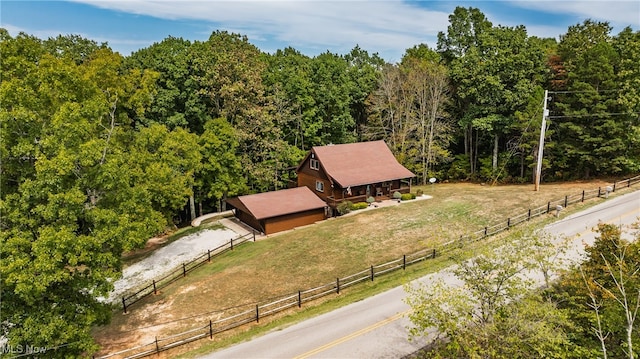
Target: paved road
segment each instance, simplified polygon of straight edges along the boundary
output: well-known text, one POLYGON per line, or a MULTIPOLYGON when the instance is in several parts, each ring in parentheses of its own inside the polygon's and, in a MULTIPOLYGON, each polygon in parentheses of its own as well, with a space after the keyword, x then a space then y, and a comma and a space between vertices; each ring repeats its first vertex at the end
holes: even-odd
MULTIPOLYGON (((395 358, 399 358, 418 350, 424 342, 419 341, 409 342, 407 338, 407 327, 411 324, 405 315, 410 308, 402 301, 406 294, 401 286, 367 299, 294 325, 279 331, 275 331, 247 342, 211 354, 203 358, 395 358)), ((585 211, 567 217, 545 228, 550 233, 556 235, 563 234, 569 237, 576 236, 572 243, 568 255, 573 258, 578 258, 581 254, 584 243, 592 243, 595 236, 591 229, 601 221, 621 225, 629 224, 636 221, 640 215, 640 190, 629 194, 608 200, 585 211)), ((453 287, 460 284, 448 269, 419 279, 428 284, 438 277, 453 287)))

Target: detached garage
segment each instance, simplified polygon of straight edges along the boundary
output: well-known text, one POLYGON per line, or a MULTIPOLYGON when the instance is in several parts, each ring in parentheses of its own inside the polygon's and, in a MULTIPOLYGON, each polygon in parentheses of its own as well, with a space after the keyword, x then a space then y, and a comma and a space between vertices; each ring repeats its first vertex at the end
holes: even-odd
POLYGON ((327 204, 316 195, 307 187, 295 188, 236 197, 225 200, 234 209, 235 216, 243 222, 255 229, 267 235, 314 223, 325 219, 327 204))

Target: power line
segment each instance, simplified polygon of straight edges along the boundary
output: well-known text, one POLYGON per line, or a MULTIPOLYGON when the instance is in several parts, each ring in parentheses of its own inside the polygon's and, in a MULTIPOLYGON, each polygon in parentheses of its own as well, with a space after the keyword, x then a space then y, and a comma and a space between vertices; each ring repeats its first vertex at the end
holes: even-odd
POLYGON ((584 93, 601 93, 614 92, 618 92, 625 91, 622 89, 613 89, 611 90, 592 90, 572 91, 567 90, 563 91, 550 91, 547 93, 552 94, 563 94, 584 93))
POLYGON ((623 113, 602 113, 586 114, 566 115, 548 116, 549 119, 570 118, 590 117, 609 116, 613 116, 632 115, 636 115, 640 114, 640 112, 627 112, 623 113))

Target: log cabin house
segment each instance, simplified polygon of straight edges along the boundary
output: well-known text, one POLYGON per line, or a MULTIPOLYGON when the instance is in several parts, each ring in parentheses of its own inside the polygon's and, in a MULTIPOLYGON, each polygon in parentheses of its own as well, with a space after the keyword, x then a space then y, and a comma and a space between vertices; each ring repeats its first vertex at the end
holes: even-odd
POLYGON ((226 199, 227 204, 233 208, 235 216, 246 224, 267 235, 324 220, 328 216, 334 215, 337 205, 343 201, 366 202, 368 197, 372 197, 377 201, 392 198, 394 192, 409 193, 411 189, 411 179, 416 176, 398 162, 384 141, 366 142, 313 147, 296 169, 297 179, 297 187, 284 190, 274 191, 242 196, 226 199))
POLYGON ((347 200, 353 203, 364 202, 372 196, 376 201, 392 198, 394 192, 409 193, 411 189, 411 179, 416 176, 398 162, 384 141, 365 142, 313 147, 296 169, 298 187, 306 186, 322 199, 334 210, 339 203, 347 200))

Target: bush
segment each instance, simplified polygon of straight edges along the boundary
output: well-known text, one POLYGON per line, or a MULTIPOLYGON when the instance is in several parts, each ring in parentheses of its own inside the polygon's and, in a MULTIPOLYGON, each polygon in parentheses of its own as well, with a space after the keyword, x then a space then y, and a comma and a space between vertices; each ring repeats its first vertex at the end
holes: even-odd
POLYGON ((469 161, 469 156, 462 154, 458 154, 460 155, 456 155, 454 160, 451 164, 446 174, 448 179, 459 180, 466 180, 471 177, 469 161))
POLYGON ((416 194, 412 193, 401 194, 401 199, 402 201, 411 200, 416 198, 416 194))
POLYGON ((336 209, 339 215, 343 215, 349 213, 351 210, 352 205, 353 207, 353 203, 349 201, 343 201, 337 205, 336 209))
POLYGON ((368 207, 369 205, 368 203, 364 202, 359 202, 351 205, 350 209, 355 211, 356 210, 360 210, 368 207))
POLYGON ((369 196, 366 201, 369 204, 373 204, 371 203, 375 202, 375 198, 373 196, 369 196))
POLYGON ((417 189, 416 193, 416 197, 419 197, 423 195, 423 190, 421 189, 417 189))
POLYGON ((402 194, 400 192, 396 191, 393 193, 393 197, 394 199, 398 199, 398 200, 402 198, 402 194))

